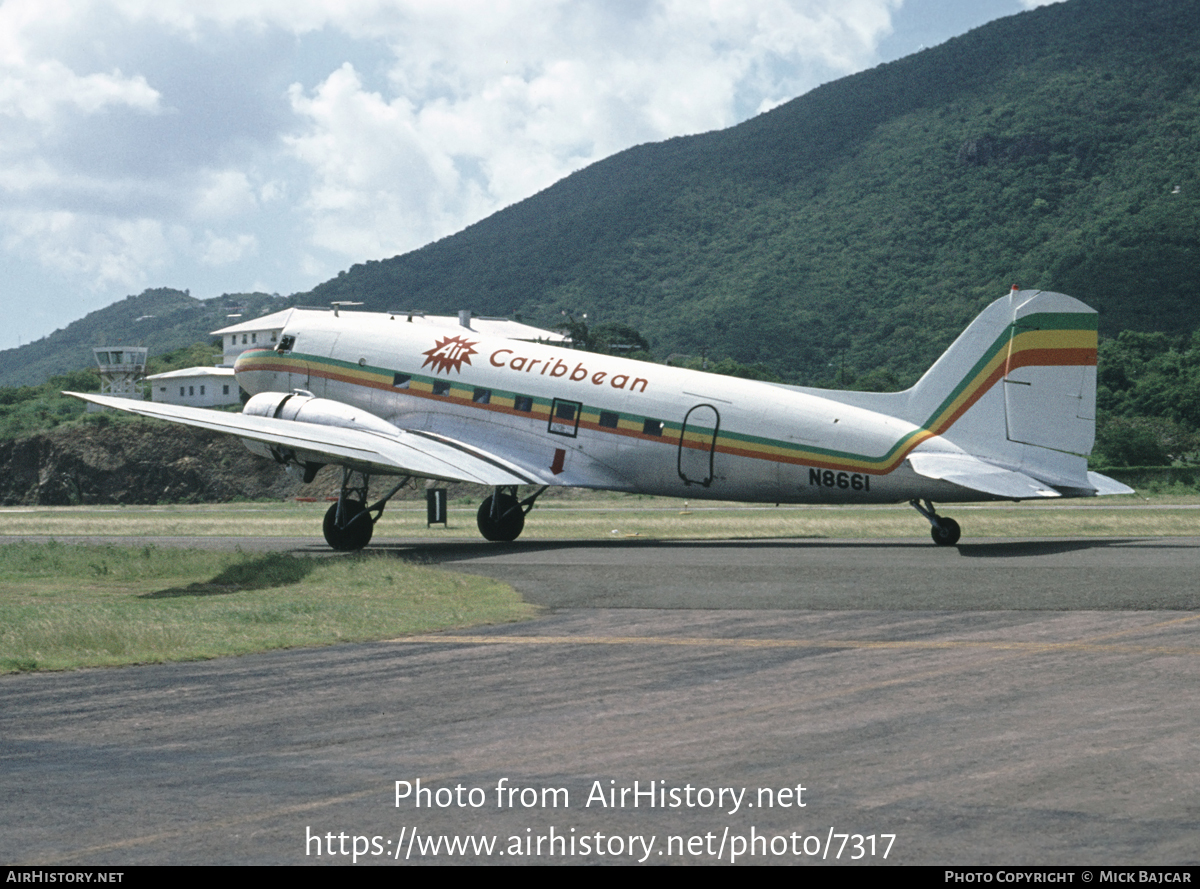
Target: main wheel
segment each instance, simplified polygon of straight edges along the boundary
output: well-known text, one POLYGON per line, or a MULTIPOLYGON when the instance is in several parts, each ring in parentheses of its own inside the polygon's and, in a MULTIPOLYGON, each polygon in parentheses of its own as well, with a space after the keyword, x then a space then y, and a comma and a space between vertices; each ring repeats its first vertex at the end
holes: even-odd
POLYGON ((324 517, 323 532, 327 543, 335 550, 348 552, 363 549, 370 541, 373 534, 373 523, 367 510, 361 502, 354 500, 345 500, 342 505, 344 522, 340 527, 337 522, 338 503, 332 504, 324 517))
POLYGON ((477 522, 480 532, 486 540, 497 542, 506 542, 515 540, 522 532, 525 519, 524 511, 515 497, 505 494, 490 496, 484 500, 477 514, 477 522), (499 496, 498 517, 492 517, 493 496, 499 496))
POLYGON ((932 539, 936 544, 946 546, 953 546, 960 540, 961 530, 959 524, 952 518, 938 517, 938 525, 932 527, 931 532, 932 539))

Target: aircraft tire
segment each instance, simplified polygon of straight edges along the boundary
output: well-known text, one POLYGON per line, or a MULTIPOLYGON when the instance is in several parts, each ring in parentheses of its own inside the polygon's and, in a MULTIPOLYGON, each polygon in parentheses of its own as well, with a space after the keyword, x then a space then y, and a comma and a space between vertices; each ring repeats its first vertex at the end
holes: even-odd
POLYGON ((957 544, 961 535, 961 530, 959 524, 951 518, 939 517, 938 524, 931 529, 931 535, 934 542, 939 545, 950 546, 957 544))
POLYGON ((489 541, 498 542, 507 542, 515 540, 522 532, 525 520, 525 514, 516 498, 506 494, 500 494, 500 519, 492 519, 492 495, 484 500, 477 514, 477 523, 482 536, 489 541))
POLYGON ((348 500, 343 503, 344 514, 350 517, 342 527, 338 527, 336 520, 338 503, 332 504, 324 517, 323 531, 326 542, 335 550, 345 552, 361 551, 370 541, 373 534, 373 523, 363 503, 355 500, 348 500))

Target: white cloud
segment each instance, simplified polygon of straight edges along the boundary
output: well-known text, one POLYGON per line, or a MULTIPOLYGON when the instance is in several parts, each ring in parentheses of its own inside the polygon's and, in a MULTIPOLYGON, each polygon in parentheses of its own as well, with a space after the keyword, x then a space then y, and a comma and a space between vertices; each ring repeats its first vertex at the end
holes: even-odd
POLYGON ((389 43, 393 56, 385 90, 368 88, 356 67, 346 63, 313 89, 292 86, 291 107, 306 125, 287 142, 315 177, 304 206, 311 217, 314 244, 353 257, 388 255, 422 245, 547 186, 568 173, 634 144, 723 127, 796 95, 820 81, 862 67, 889 28, 895 0, 820 0, 698 4, 675 0, 628 5, 530 0, 495 6, 470 3, 396 4, 381 25, 380 7, 361 5, 354 14, 376 16, 377 34, 389 43))
POLYGON ((207 173, 200 185, 192 209, 192 215, 202 219, 224 219, 250 213, 256 209, 258 204, 255 190, 245 172, 238 170, 222 170, 207 173))
POLYGON ((725 127, 871 62, 902 0, 625 0, 509 0, 502 4, 467 0, 91 0, 2 0, 0 14, 0 238, 6 262, 40 266, 86 290, 142 287, 169 279, 197 291, 236 290, 252 259, 254 283, 271 269, 281 278, 271 290, 306 288, 349 263, 392 255, 452 233, 596 160, 635 144, 725 127))
POLYGON ((130 288, 143 286, 149 275, 165 267, 174 253, 188 238, 184 229, 151 219, 117 220, 62 211, 15 211, 0 215, 5 229, 4 246, 6 250, 35 256, 44 267, 77 279, 91 289, 100 289, 114 285, 130 288))
POLYGON ((237 262, 249 256, 257 255, 258 243, 256 238, 249 234, 240 234, 233 237, 220 237, 207 230, 200 252, 200 261, 206 265, 219 266, 237 262))
POLYGON ((0 114, 45 123, 51 122, 62 108, 92 114, 113 106, 125 106, 146 112, 157 111, 160 95, 140 75, 129 78, 122 75, 119 69, 109 73, 77 74, 58 61, 47 60, 17 69, 0 70, 0 114))

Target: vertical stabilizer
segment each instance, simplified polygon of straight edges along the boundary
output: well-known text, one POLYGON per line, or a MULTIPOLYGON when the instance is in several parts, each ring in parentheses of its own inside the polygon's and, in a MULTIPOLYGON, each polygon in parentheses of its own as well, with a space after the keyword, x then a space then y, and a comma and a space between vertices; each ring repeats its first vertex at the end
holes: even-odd
POLYGON ((1079 301, 1061 293, 1015 291, 990 305, 907 394, 909 419, 973 455, 1025 473, 1060 488, 1090 489, 1085 461, 1094 443, 1096 385, 1097 313, 1079 301))
POLYGON ((1086 459, 1094 443, 1096 385, 1097 313, 1081 302, 1062 293, 1014 290, 988 306, 968 327, 912 388, 900 393, 810 392, 903 419, 981 459, 1027 474, 1059 489, 1096 490, 1088 481, 1086 459))

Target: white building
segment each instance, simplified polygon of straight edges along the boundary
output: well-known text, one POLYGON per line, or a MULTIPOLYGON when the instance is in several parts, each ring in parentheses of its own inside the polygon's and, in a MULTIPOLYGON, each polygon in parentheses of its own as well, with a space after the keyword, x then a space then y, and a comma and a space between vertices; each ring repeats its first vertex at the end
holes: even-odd
POLYGON ((212 336, 222 336, 223 354, 222 366, 232 367, 237 358, 243 351, 253 348, 273 348, 278 343, 281 332, 290 317, 293 309, 284 310, 232 325, 213 331, 212 336))
POLYGON ((144 379, 151 386, 151 401, 202 407, 213 407, 240 404, 240 391, 232 367, 192 367, 149 376, 144 379))

